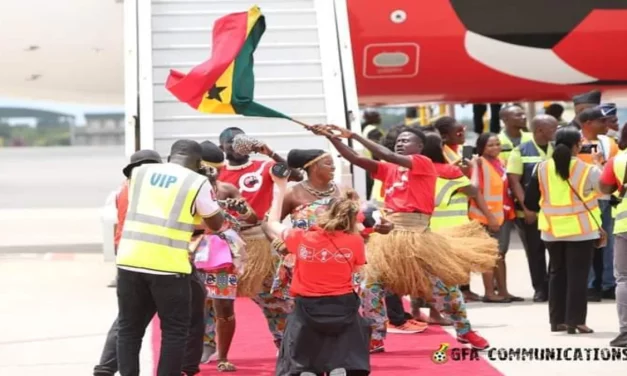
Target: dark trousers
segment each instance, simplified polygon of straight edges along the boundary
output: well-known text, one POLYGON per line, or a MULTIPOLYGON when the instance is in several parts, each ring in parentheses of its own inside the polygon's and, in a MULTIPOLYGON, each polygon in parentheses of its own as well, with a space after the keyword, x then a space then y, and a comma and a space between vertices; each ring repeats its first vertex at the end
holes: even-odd
POLYGON ((118 298, 118 322, 119 328, 117 346, 118 365, 121 376, 138 376, 140 372, 139 356, 143 338, 147 324, 155 313, 159 315, 162 334, 157 376, 181 376, 182 369, 191 316, 191 296, 190 275, 179 274, 173 275, 159 275, 136 272, 119 269, 118 274, 117 294, 118 298))
POLYGON ((402 300, 399 295, 388 293, 385 297, 385 302, 387 311, 387 315, 390 323, 395 326, 401 326, 405 324, 408 319, 412 318, 412 316, 405 312, 402 300))
MULTIPOLYGON (((475 133, 479 134, 483 133, 484 127, 483 118, 487 110, 487 106, 484 104, 474 104, 473 107, 473 119, 474 129, 475 133)), ((490 123, 490 132, 498 134, 500 132, 501 128, 499 115, 502 105, 498 103, 493 103, 495 104, 490 104, 490 110, 491 114, 490 123)))
POLYGON ((533 288, 536 293, 547 293, 548 287, 548 280, 546 254, 546 250, 545 245, 541 238, 541 234, 539 230, 537 221, 532 224, 527 224, 522 217, 515 220, 515 226, 523 244, 526 254, 533 288))
MULTIPOLYGON (((191 297, 192 301, 190 326, 185 355, 183 363, 183 372, 190 376, 200 372, 199 365, 203 349, 203 340, 205 324, 204 317, 204 307, 206 296, 206 290, 200 278, 194 273, 191 279, 191 297)), ((118 324, 118 319, 117 317, 109 330, 101 356, 99 364, 94 367, 94 376, 113 376, 118 370, 117 352, 118 324)), ((144 325, 147 327, 153 317, 151 316, 144 325)))
POLYGON ((591 263, 593 250, 593 240, 576 242, 562 241, 546 243, 550 255, 549 284, 549 315, 551 324, 582 325, 586 323, 587 307, 587 278, 591 263))

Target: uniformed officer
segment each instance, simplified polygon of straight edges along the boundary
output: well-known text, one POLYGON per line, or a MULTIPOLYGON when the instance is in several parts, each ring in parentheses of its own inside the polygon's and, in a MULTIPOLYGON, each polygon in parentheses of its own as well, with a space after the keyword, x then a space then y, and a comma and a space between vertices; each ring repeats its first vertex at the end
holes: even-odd
POLYGON ((189 243, 195 226, 203 221, 210 229, 217 231, 221 228, 224 218, 207 178, 199 173, 202 149, 196 141, 180 140, 172 145, 168 163, 144 165, 134 169, 130 179, 128 209, 117 256, 118 276, 117 290, 119 311, 118 315, 119 329, 117 348, 119 371, 122 376, 139 376, 139 354, 148 316, 158 313, 161 323, 162 339, 157 376, 180 376, 189 326, 191 298, 190 276, 192 269, 188 253, 189 243))
POLYGON ((580 94, 573 97, 573 101, 575 113, 575 118, 567 125, 581 129, 581 123, 579 119, 579 115, 586 109, 595 107, 601 104, 601 92, 597 90, 594 90, 589 92, 580 94))

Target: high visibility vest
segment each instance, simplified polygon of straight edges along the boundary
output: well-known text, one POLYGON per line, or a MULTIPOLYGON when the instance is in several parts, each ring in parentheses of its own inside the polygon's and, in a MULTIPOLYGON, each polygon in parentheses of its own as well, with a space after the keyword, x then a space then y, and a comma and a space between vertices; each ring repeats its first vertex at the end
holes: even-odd
POLYGON ((461 160, 462 158, 461 152, 457 152, 455 151, 447 145, 443 145, 443 151, 444 157, 447 163, 452 164, 454 164, 461 160))
MULTIPOLYGON (((530 180, 534 170, 537 164, 550 158, 553 152, 553 148, 550 143, 545 154, 542 149, 540 149, 532 138, 531 140, 522 143, 518 146, 521 156, 521 161, 523 165, 523 173, 521 179, 521 184, 524 189, 527 186, 530 180)), ((520 204, 516 200, 515 205, 516 216, 520 218, 524 217, 524 213, 520 204)))
MULTIPOLYGON (((618 145, 615 140, 607 136, 603 135, 599 135, 597 144, 600 149, 601 150, 597 150, 603 154, 604 161, 609 161, 608 160, 616 155, 619 151, 618 145)), ((584 162, 592 164, 593 162, 593 154, 579 154, 578 157, 584 162)), ((584 144, 588 144, 589 142, 584 141, 584 144)))
POLYGON ((187 274, 191 274, 191 267, 188 248, 195 226, 201 223, 201 217, 197 214, 191 214, 195 199, 203 183, 208 183, 207 178, 179 165, 167 163, 144 165, 134 169, 129 185, 129 205, 117 256, 117 265, 149 270, 187 274))
MULTIPOLYGON (((497 220, 500 226, 504 221, 504 192, 505 186, 503 178, 490 162, 481 156, 479 173, 482 174, 483 186, 482 192, 480 193, 484 199, 489 210, 497 220)), ((488 220, 481 210, 477 206, 475 201, 471 200, 469 212, 469 217, 483 224, 488 224, 488 220)))
POLYGON ((384 198, 383 183, 379 180, 374 180, 373 187, 372 185, 371 200, 372 200, 379 203, 383 203, 384 202, 384 198))
MULTIPOLYGON (((613 214, 615 214, 614 230, 614 234, 618 234, 627 232, 627 197, 624 197, 617 207, 612 209, 614 209, 613 214)), ((624 181, 625 170, 627 165, 627 154, 621 153, 615 157, 613 164, 613 171, 617 181, 622 182, 624 181)), ((617 192, 616 191, 618 197, 618 190, 617 192)))
MULTIPOLYGON (((503 164, 503 166, 507 166, 507 162, 512 150, 516 147, 515 146, 509 137, 503 132, 499 133, 498 137, 501 145, 501 151, 499 155, 499 158, 503 164)), ((532 140, 532 134, 529 132, 521 132, 521 139, 520 143, 523 143, 532 140)))
POLYGON ((596 192, 592 192, 587 195, 584 194, 584 188, 591 166, 573 157, 570 166, 570 177, 568 181, 584 201, 584 204, 561 177, 557 175, 553 158, 538 165, 538 177, 541 195, 540 204, 540 212, 538 218, 538 228, 558 239, 566 237, 590 234, 598 230, 598 225, 601 221, 596 192))
POLYGON ((430 228, 434 230, 461 225, 469 223, 468 214, 468 196, 458 191, 459 189, 470 185, 470 181, 467 177, 463 176, 457 179, 449 179, 437 178, 435 190, 435 207, 430 220, 430 228))

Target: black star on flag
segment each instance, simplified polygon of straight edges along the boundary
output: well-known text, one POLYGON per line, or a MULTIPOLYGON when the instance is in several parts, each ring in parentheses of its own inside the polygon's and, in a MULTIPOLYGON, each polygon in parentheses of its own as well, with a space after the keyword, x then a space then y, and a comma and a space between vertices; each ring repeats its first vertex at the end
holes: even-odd
POLYGON ((218 101, 222 103, 221 92, 227 88, 225 87, 219 87, 214 84, 212 88, 209 90, 208 94, 207 99, 213 99, 218 101))

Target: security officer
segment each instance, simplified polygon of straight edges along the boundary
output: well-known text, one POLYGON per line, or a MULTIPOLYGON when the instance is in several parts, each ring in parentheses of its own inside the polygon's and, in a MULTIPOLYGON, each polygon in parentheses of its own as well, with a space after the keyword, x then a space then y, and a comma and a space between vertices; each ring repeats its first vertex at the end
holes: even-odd
POLYGON ((189 243, 195 226, 203 221, 210 229, 217 231, 221 228, 224 218, 211 187, 206 177, 197 173, 200 169, 202 149, 197 142, 189 140, 179 140, 172 145, 168 163, 144 165, 134 169, 130 181, 128 210, 117 256, 118 274, 117 292, 119 311, 118 315, 119 329, 117 348, 119 371, 122 376, 139 376, 139 354, 148 316, 158 313, 161 322, 162 336, 160 359, 157 376, 180 376, 190 320, 191 293, 190 276, 192 269, 188 253, 189 243))
POLYGON ((521 143, 526 142, 531 140, 532 136, 527 130, 527 120, 524 109, 517 105, 508 105, 500 111, 499 116, 504 125, 503 130, 497 135, 501 144, 501 151, 499 158, 505 167, 507 164, 511 151, 521 143))
POLYGON ((527 209, 524 205, 525 187, 529 182, 535 167, 538 163, 551 157, 553 150, 551 142, 554 138, 558 123, 556 119, 549 115, 538 115, 532 119, 531 128, 533 139, 522 143, 511 152, 507 166, 507 175, 515 201, 516 215, 515 225, 524 247, 527 256, 533 287, 535 291, 533 299, 536 302, 546 302, 548 298, 548 278, 547 273, 546 250, 538 229, 537 214, 527 209))
POLYGON ((601 104, 601 92, 597 90, 594 90, 589 92, 577 95, 573 97, 573 101, 575 113, 575 118, 567 125, 581 129, 581 123, 579 119, 579 115, 586 109, 595 107, 601 104))

